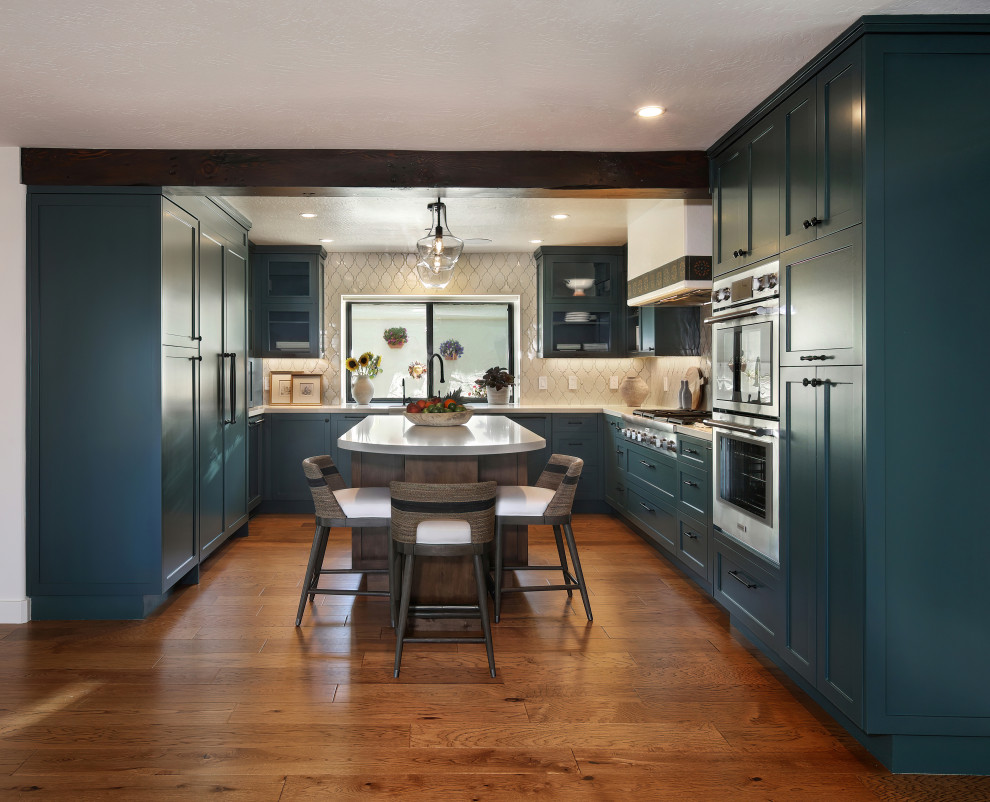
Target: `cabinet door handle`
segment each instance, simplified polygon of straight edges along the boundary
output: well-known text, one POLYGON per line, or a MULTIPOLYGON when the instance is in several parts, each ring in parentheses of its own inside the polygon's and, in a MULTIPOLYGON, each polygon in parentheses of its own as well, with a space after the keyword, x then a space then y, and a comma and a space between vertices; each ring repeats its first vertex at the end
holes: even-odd
POLYGON ((697 488, 698 484, 694 482, 688 481, 682 481, 682 485, 683 484, 687 486, 697 488))
POLYGON ((745 257, 749 252, 744 249, 740 249, 733 252, 734 259, 735 258, 745 257))
POLYGON ((810 219, 803 220, 803 225, 805 229, 820 225, 823 221, 815 216, 810 219))
POLYGON ((815 378, 811 379, 805 378, 802 381, 802 385, 805 386, 817 387, 822 385, 826 383, 826 381, 815 378))
POLYGON ((202 335, 198 335, 200 336, 195 336, 191 338, 195 341, 202 341, 203 339, 202 335))
POLYGON ((685 530, 685 534, 689 539, 696 540, 698 539, 698 534, 694 533, 689 530, 685 530))
POLYGON ((187 358, 191 361, 197 361, 201 362, 203 358, 201 357, 203 356, 194 356, 187 358))
POLYGON ((640 459, 640 463, 645 466, 651 469, 655 469, 655 465, 654 465, 640 459))
POLYGON ((747 578, 745 579, 741 576, 739 571, 729 571, 728 575, 732 577, 749 589, 757 589, 759 586, 747 578))
POLYGON ((258 427, 262 425, 261 421, 249 421, 248 426, 250 427, 248 428, 253 428, 258 427))
POLYGON ((655 509, 648 507, 646 504, 640 503, 640 506, 647 510, 649 512, 655 514, 655 509))
POLYGON ((615 489, 618 492, 624 492, 624 488, 620 486, 616 486, 615 489))
POLYGON ((616 452, 617 454, 621 454, 623 453, 621 448, 616 448, 616 452))
POLYGON ((802 355, 800 358, 801 361, 824 361, 835 357, 832 355, 802 355))

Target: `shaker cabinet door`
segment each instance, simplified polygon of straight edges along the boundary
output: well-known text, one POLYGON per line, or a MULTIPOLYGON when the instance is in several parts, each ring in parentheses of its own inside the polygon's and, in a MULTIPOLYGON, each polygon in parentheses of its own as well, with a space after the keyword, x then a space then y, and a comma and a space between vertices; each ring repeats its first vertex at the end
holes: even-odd
POLYGON ((861 70, 861 49, 854 45, 820 73, 817 80, 818 102, 818 205, 820 222, 817 226, 818 238, 862 222, 863 143, 862 138, 863 101, 861 70))
POLYGON ((186 347, 196 347, 199 321, 197 312, 198 286, 199 229, 197 220, 169 201, 163 200, 162 205, 162 344, 186 347))
POLYGON ((714 224, 714 240, 713 275, 717 276, 730 272, 743 264, 738 257, 740 249, 748 250, 749 190, 749 172, 748 157, 744 144, 740 144, 730 149, 716 160, 714 166, 714 189, 713 202, 714 224))
POLYGON ((781 366, 806 366, 818 364, 861 364, 863 356, 863 268, 861 230, 857 227, 789 251, 780 262, 781 334, 780 361, 781 366))
POLYGON ((818 203, 817 180, 817 93, 815 80, 811 80, 782 103, 777 112, 781 134, 783 155, 780 194, 779 229, 781 251, 813 241, 817 233, 818 203))

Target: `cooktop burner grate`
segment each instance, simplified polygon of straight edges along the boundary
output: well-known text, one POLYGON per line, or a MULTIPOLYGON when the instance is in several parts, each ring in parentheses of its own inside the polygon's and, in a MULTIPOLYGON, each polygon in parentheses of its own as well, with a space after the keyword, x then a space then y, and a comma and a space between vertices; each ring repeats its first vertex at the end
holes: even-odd
POLYGON ((633 415, 649 419, 657 419, 668 420, 674 422, 696 422, 708 417, 710 413, 704 410, 659 409, 637 409, 633 411, 633 415))

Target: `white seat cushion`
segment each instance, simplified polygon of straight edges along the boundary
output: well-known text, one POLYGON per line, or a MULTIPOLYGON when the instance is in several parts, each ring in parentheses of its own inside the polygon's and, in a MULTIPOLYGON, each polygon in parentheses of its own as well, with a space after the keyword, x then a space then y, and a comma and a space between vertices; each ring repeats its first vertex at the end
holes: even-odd
POLYGON ((553 490, 529 486, 498 486, 496 490, 496 516, 542 516, 554 494, 553 490))
POLYGON ((433 519, 419 522, 416 532, 416 543, 421 544, 447 545, 460 544, 471 544, 471 527, 467 521, 454 519, 433 519))
POLYGON ((389 487, 362 487, 360 488, 349 488, 332 491, 347 518, 381 518, 390 519, 391 513, 391 501, 389 487))

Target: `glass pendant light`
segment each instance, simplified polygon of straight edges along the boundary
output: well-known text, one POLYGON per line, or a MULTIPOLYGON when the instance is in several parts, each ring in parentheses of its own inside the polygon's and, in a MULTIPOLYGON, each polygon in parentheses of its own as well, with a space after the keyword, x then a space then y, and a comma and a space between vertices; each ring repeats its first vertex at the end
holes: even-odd
POLYGON ((437 202, 428 204, 432 217, 430 233, 417 242, 417 271, 423 285, 432 288, 444 288, 453 277, 453 269, 463 250, 463 241, 451 234, 447 222, 445 205, 438 198, 437 202), (443 231, 445 223, 448 227, 448 231, 443 231))

